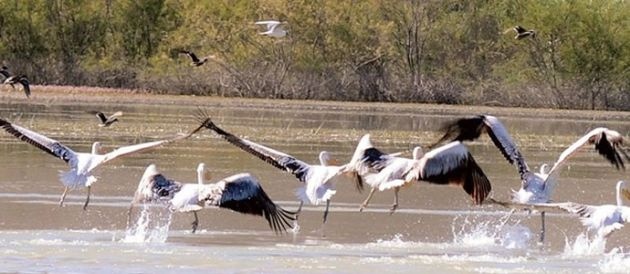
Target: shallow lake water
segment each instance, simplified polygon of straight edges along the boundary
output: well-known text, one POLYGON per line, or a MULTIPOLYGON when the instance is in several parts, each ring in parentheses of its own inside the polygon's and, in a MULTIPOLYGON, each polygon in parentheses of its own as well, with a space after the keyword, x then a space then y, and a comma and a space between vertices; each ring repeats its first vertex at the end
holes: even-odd
MULTIPOLYGON (((286 209, 295 210, 298 204, 293 193, 300 183, 291 175, 280 171, 230 145, 206 129, 191 138, 156 149, 113 161, 100 168, 88 211, 82 211, 85 189, 71 191, 64 208, 57 205, 63 188, 57 173, 66 169, 65 163, 0 131, 0 244, 0 272, 129 273, 181 272, 242 273, 367 273, 385 272, 402 273, 510 273, 625 272, 630 264, 630 227, 616 232, 605 242, 595 242, 584 238, 585 230, 574 216, 559 212, 547 214, 547 237, 544 245, 537 244, 540 215, 521 212, 506 220, 507 210, 495 205, 474 206, 461 188, 419 184, 400 190, 400 208, 392 215, 388 214, 394 192, 377 192, 369 207, 359 214, 358 208, 368 192, 359 193, 348 178, 339 180, 326 227, 321 226, 323 206, 306 205, 300 219, 300 231, 275 235, 263 219, 218 209, 206 209, 200 212, 200 231, 190 234, 191 214, 167 214, 156 208, 136 208, 132 229, 127 229, 126 216, 129 203, 146 166, 153 163, 168 177, 183 182, 195 183, 197 163, 204 162, 213 175, 213 181, 241 172, 249 172, 258 178, 268 195, 286 209)), ((201 99, 194 104, 173 102, 153 105, 132 102, 111 104, 13 100, 0 103, 0 117, 58 140, 76 151, 89 151, 93 141, 100 141, 107 151, 125 145, 169 137, 196 127, 195 111, 200 105, 225 130, 290 154, 307 162, 316 163, 318 153, 325 149, 341 162, 348 161, 359 138, 369 132, 376 146, 387 152, 405 151, 408 157, 413 145, 427 145, 436 140, 441 123, 465 115, 480 114, 474 107, 442 109, 436 106, 383 104, 367 105, 273 101, 226 99, 207 102, 201 99), (126 112, 120 121, 109 128, 98 127, 96 118, 85 112, 96 107, 108 113, 118 110, 126 112)), ((605 126, 627 135, 630 130, 630 115, 617 113, 613 115, 581 113, 575 115, 557 112, 516 109, 511 112, 504 109, 496 112, 519 145, 531 168, 537 170, 541 163, 553 163, 563 149, 594 127, 605 126)), ((589 148, 578 154, 562 172, 554 200, 596 204, 614 203, 614 185, 620 179, 629 179, 627 173, 616 170, 589 148)), ((492 182, 492 197, 504 201, 520 183, 516 169, 508 164, 485 136, 468 147, 492 182)))

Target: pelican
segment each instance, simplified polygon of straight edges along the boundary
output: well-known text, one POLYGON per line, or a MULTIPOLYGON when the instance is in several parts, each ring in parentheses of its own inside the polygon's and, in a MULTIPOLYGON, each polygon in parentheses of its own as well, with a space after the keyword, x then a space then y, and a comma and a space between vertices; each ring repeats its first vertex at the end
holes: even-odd
POLYGON ((66 146, 55 140, 30 130, 11 123, 0 118, 0 127, 15 137, 40 149, 61 160, 65 161, 69 166, 70 170, 60 173, 60 179, 65 187, 59 202, 60 206, 63 206, 66 195, 70 189, 81 187, 87 187, 87 197, 83 209, 86 210, 90 200, 91 186, 98 179, 91 174, 99 167, 108 162, 117 158, 146 150, 181 139, 187 138, 201 129, 201 126, 187 134, 168 139, 120 147, 106 154, 100 154, 101 146, 101 142, 93 142, 91 153, 82 153, 76 152, 66 146))
POLYGON ((325 151, 320 152, 319 157, 320 165, 310 165, 290 155, 284 153, 239 137, 225 131, 214 124, 209 118, 206 118, 205 127, 217 133, 224 139, 233 145, 255 156, 269 164, 277 168, 288 172, 294 175, 305 186, 298 188, 296 194, 300 202, 299 208, 296 213, 296 221, 305 201, 316 206, 325 201, 326 207, 323 217, 323 222, 322 227, 326 223, 330 204, 330 200, 336 192, 333 180, 343 173, 345 167, 341 166, 329 165, 332 161, 330 154, 325 151))
POLYGON ((195 53, 194 53, 190 51, 182 50, 179 52, 188 55, 191 59, 191 65, 198 66, 200 66, 206 63, 209 59, 210 58, 214 58, 214 55, 212 55, 204 57, 201 59, 198 58, 195 53))
POLYGON ((199 163, 197 170, 198 184, 185 184, 166 178, 159 172, 154 164, 148 166, 138 186, 128 212, 128 224, 130 219, 133 206, 139 203, 156 202, 167 204, 169 209, 173 212, 193 212, 194 220, 192 224, 192 233, 195 233, 199 223, 197 212, 207 206, 212 206, 229 209, 241 213, 262 216, 267 220, 271 229, 277 233, 292 227, 289 221, 294 220, 294 213, 283 209, 272 201, 264 191, 256 178, 248 173, 242 173, 231 176, 212 184, 202 184, 208 176, 205 172, 205 164, 199 163))
MULTIPOLYGON (((446 133, 437 143, 447 140, 454 140, 461 141, 477 139, 483 132, 487 132, 493 142, 510 164, 516 164, 521 180, 521 189, 512 192, 512 202, 518 204, 549 203, 561 168, 571 156, 575 155, 580 149, 588 145, 594 145, 598 152, 618 169, 625 169, 622 154, 628 161, 630 158, 624 150, 620 148, 623 144, 623 137, 616 131, 601 127, 594 129, 579 139, 560 154, 558 159, 549 171, 546 164, 541 165, 539 173, 531 172, 523 156, 503 125, 495 116, 480 115, 474 117, 459 119, 445 126, 446 133)), ((540 242, 544 241, 545 226, 544 217, 545 211, 541 211, 541 227, 540 242)))
POLYGON ((257 25, 265 25, 267 29, 267 30, 263 32, 259 32, 260 35, 267 35, 271 37, 278 38, 280 38, 286 36, 288 32, 282 26, 283 22, 281 22, 274 20, 268 20, 264 21, 258 21, 254 23, 257 25))
POLYGON ((626 222, 630 222, 630 207, 624 205, 623 199, 630 201, 630 185, 623 181, 618 181, 616 185, 616 205, 608 204, 595 206, 569 202, 563 203, 554 203, 534 205, 534 208, 557 208, 579 216, 582 223, 588 230, 595 233, 598 238, 606 238, 615 231, 622 228, 626 222))
POLYGON ((535 38, 536 34, 535 30, 528 30, 519 25, 505 31, 504 33, 511 32, 509 31, 514 31, 516 34, 514 38, 519 40, 524 38, 529 37, 535 38))
POLYGON ((26 75, 22 75, 18 76, 11 76, 5 79, 4 84, 9 84, 14 90, 15 88, 15 84, 19 83, 23 86, 23 90, 28 99, 28 97, 30 97, 31 92, 29 82, 26 75))
POLYGON ((115 122, 117 122, 119 117, 123 115, 123 111, 118 111, 113 114, 109 116, 106 116, 103 112, 97 111, 89 111, 90 114, 96 115, 100 122, 99 125, 101 127, 108 127, 115 122))
POLYGON ((361 139, 350 162, 345 166, 359 177, 365 177, 364 181, 373 187, 360 208, 360 212, 366 207, 376 190, 382 191, 394 188, 394 200, 390 212, 392 213, 398 208, 398 193, 401 187, 410 183, 421 180, 434 184, 441 184, 460 185, 472 197, 475 204, 481 204, 491 190, 490 182, 467 149, 461 142, 453 142, 437 148, 423 154, 421 147, 414 147, 412 159, 405 158, 383 153, 372 145, 369 134, 365 134, 361 139))

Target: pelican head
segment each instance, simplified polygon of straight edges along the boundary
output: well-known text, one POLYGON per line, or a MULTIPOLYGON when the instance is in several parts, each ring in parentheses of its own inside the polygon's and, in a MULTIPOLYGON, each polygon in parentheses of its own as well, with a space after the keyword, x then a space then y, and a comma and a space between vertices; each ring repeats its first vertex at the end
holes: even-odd
POLYGON ((619 182, 618 180, 616 187, 617 201, 617 205, 619 206, 623 206, 624 204, 623 202, 624 198, 628 201, 630 201, 630 186, 624 181, 620 180, 619 182))
POLYGON ((102 153, 101 152, 102 146, 100 142, 94 142, 92 146, 92 152, 90 152, 94 155, 98 155, 102 153))
POLYGON ((424 154, 423 151, 422 147, 418 146, 417 146, 415 147, 414 148, 412 154, 413 159, 416 160, 417 160, 423 157, 424 154))
POLYGON ((540 167, 539 173, 542 175, 544 175, 548 174, 549 170, 548 172, 548 165, 546 164, 542 164, 540 167))
POLYGON ((332 160, 329 152, 325 151, 321 151, 319 155, 320 164, 323 166, 328 166, 330 163, 331 165, 332 160))

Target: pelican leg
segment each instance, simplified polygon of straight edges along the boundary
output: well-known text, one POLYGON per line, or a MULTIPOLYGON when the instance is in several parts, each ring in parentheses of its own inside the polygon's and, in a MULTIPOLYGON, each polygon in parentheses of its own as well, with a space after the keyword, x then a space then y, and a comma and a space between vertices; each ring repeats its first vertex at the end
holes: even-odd
POLYGON ((193 211, 194 217, 194 221, 191 223, 192 227, 192 232, 190 233, 195 233, 197 229, 199 221, 198 222, 198 218, 197 211, 193 211))
POLYGON ((302 210, 303 204, 305 202, 301 201, 300 200, 300 204, 296 212, 295 218, 293 222, 293 227, 292 232, 295 234, 300 231, 300 227, 298 223, 298 219, 300 214, 302 210))
POLYGON ((539 244, 543 244, 545 236, 545 213, 543 210, 541 213, 541 229, 539 241, 539 244))
POLYGON ((134 207, 134 203, 132 202, 127 213, 127 223, 126 227, 129 228, 130 228, 131 222, 132 211, 134 207))
POLYGON ((86 210, 88 205, 90 201, 91 190, 91 186, 88 186, 87 189, 87 195, 86 200, 84 204, 83 208, 84 212, 86 210))
POLYGON ((398 207, 398 195, 400 188, 401 187, 396 187, 394 190, 395 197, 394 198, 394 202, 390 210, 390 215, 393 214, 398 207))
POLYGON ((325 224, 327 220, 327 218, 329 211, 330 200, 327 200, 326 203, 326 207, 323 217, 323 224, 325 224))
POLYGON ((64 206, 65 197, 66 197, 68 190, 69 192, 69 187, 66 186, 62 194, 60 199, 59 206, 62 207, 64 206))
POLYGON ((376 190, 375 186, 374 188, 373 186, 368 196, 364 202, 362 204, 359 209, 359 212, 361 212, 367 207, 369 202, 373 196, 376 190))

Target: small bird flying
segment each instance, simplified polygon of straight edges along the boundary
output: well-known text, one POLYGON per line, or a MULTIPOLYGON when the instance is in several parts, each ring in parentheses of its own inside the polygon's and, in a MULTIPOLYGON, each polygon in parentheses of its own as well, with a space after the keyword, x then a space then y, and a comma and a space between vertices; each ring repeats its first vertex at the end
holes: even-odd
POLYGON ((283 24, 285 23, 274 20, 267 20, 263 21, 258 21, 254 23, 257 25, 262 25, 266 26, 266 31, 262 32, 259 32, 260 35, 265 35, 276 38, 280 38, 285 37, 288 33, 289 32, 285 30, 283 26, 283 24))
POLYGON ((96 115, 100 122, 99 125, 101 127, 108 127, 115 122, 117 122, 119 117, 123 115, 123 111, 118 111, 113 114, 109 116, 106 116, 103 112, 97 111, 89 111, 90 114, 96 115))

